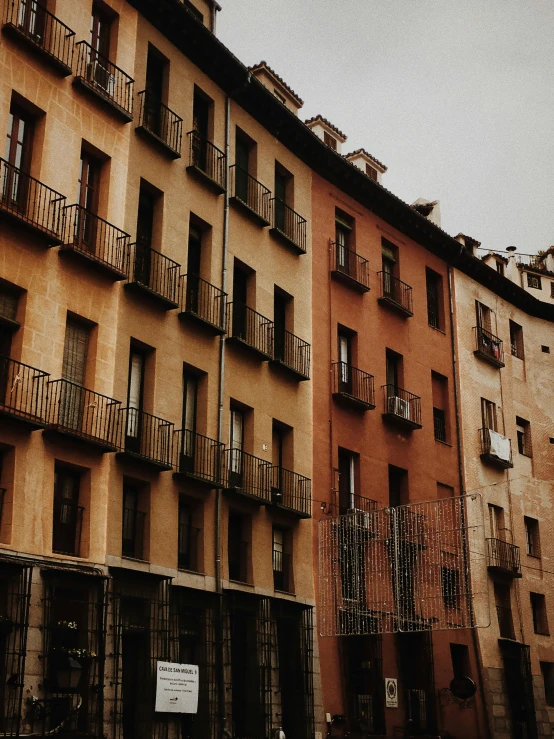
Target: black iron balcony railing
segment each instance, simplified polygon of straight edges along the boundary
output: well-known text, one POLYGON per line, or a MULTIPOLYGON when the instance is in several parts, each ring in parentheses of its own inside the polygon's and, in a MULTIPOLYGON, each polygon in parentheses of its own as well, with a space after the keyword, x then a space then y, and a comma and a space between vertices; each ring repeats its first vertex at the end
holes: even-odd
POLYGON ((290 244, 295 247, 299 253, 305 254, 307 249, 307 220, 300 215, 291 208, 280 198, 275 197, 271 199, 272 205, 272 232, 276 233, 283 238, 290 244))
POLYGON ((270 467, 271 483, 272 503, 280 508, 283 508, 293 512, 303 518, 311 517, 311 480, 299 474, 284 468, 276 466, 270 467))
POLYGON ((369 265, 368 260, 362 257, 342 244, 336 242, 332 242, 332 262, 331 271, 333 276, 345 282, 355 289, 361 292, 366 292, 370 289, 369 280, 369 265))
POLYGON ((235 164, 229 168, 230 182, 230 200, 245 207, 263 225, 270 225, 271 221, 271 191, 247 172, 246 170, 235 164))
POLYGON ((151 92, 145 90, 138 93, 139 103, 139 124, 136 130, 146 132, 166 148, 173 158, 181 157, 182 137, 182 126, 183 120, 151 92))
POLYGON ((198 561, 198 555, 199 539, 201 531, 200 529, 186 525, 180 525, 178 535, 178 569, 193 572, 199 572, 198 561))
POLYGON ((255 499, 260 503, 269 502, 271 497, 271 466, 269 462, 237 449, 227 449, 224 453, 225 461, 224 465, 225 483, 226 488, 255 499))
POLYGON ((194 130, 187 133, 189 144, 189 160, 187 169, 198 172, 207 178, 216 188, 220 192, 224 192, 226 187, 226 155, 211 142, 194 130))
POLYGON ((75 33, 45 8, 43 3, 36 0, 9 0, 6 4, 5 19, 5 31, 9 31, 23 38, 38 51, 53 62, 65 76, 71 74, 74 49, 74 39, 75 33))
POLYGON ((133 117, 134 80, 125 72, 95 50, 91 45, 84 41, 76 42, 77 52, 77 65, 75 81, 89 89, 105 101, 119 113, 127 121, 131 121, 133 117))
POLYGON ((323 514, 333 516, 344 515, 355 512, 370 513, 378 510, 379 506, 377 501, 357 494, 349 495, 349 500, 336 503, 322 503, 321 510, 323 514))
POLYGON ((134 508, 124 508, 123 513, 122 546, 122 557, 144 560, 145 552, 144 546, 145 538, 145 532, 146 512, 139 511, 134 508))
POLYGON ((384 401, 384 416, 397 420, 405 425, 418 429, 422 427, 421 416, 421 398, 405 390, 394 385, 387 384, 382 386, 384 401))
POLYGON ((492 429, 484 427, 479 430, 481 453, 481 458, 486 461, 490 462, 504 469, 513 468, 511 445, 511 440, 503 436, 492 429))
POLYGON ((172 469, 173 454, 174 424, 163 419, 136 408, 127 407, 120 409, 121 418, 120 425, 120 438, 119 449, 122 454, 141 459, 156 467, 166 470, 172 469))
POLYGON ((186 429, 175 431, 174 447, 176 455, 175 465, 177 473, 209 484, 215 487, 223 486, 224 481, 223 456, 224 444, 190 430, 186 429))
POLYGON ((228 564, 229 572, 229 579, 236 582, 248 583, 249 579, 248 572, 249 554, 250 546, 249 542, 241 541, 238 547, 232 547, 236 551, 229 552, 228 564))
POLYGON ((380 281, 380 294, 379 301, 388 305, 402 314, 406 316, 413 316, 412 287, 398 279, 388 272, 381 271, 377 273, 380 281))
POLYGON ((178 308, 179 302, 180 264, 143 243, 138 242, 130 245, 127 251, 128 257, 128 263, 124 270, 128 276, 127 287, 147 292, 164 304, 165 309, 178 308))
POLYGON ((333 376, 333 395, 341 398, 345 400, 350 404, 365 410, 375 408, 374 377, 370 374, 344 362, 336 362, 332 364, 333 376))
POLYGON ((0 215, 4 214, 24 224, 35 231, 46 237, 48 244, 52 246, 60 244, 62 240, 64 216, 65 197, 56 191, 22 171, 5 160, 0 158, 0 215))
POLYGON ((501 606, 497 605, 496 608, 498 622, 500 635, 501 638, 511 639, 515 639, 515 633, 514 629, 512 611, 510 606, 501 606))
POLYGON ((476 344, 475 354, 479 356, 495 366, 500 367, 505 367, 504 358, 503 341, 492 333, 480 326, 475 326, 474 329, 476 344))
POLYGON ((64 208, 65 216, 65 223, 63 245, 61 249, 65 251, 72 251, 93 262, 111 274, 114 279, 123 279, 127 276, 128 256, 130 235, 79 205, 74 204, 64 208))
POLYGON ((62 500, 54 503, 53 529, 52 550, 55 553, 74 556, 80 556, 81 538, 84 507, 76 505, 72 500, 62 500))
POLYGON ((273 346, 274 322, 242 303, 236 302, 227 303, 227 332, 228 340, 234 340, 248 346, 263 356, 263 358, 269 360, 273 358, 273 346))
POLYGON ((188 316, 206 325, 217 333, 225 333, 225 303, 226 293, 197 275, 191 273, 181 276, 180 297, 180 311, 179 316, 188 316))
POLYGON ((488 556, 488 567, 517 578, 521 577, 520 548, 506 541, 496 538, 487 538, 488 556))
POLYGON ((275 327, 274 331, 273 352, 273 362, 282 365, 291 371, 299 378, 307 381, 310 377, 310 368, 311 348, 310 344, 296 336, 290 332, 279 327, 275 327))
POLYGON ((294 592, 292 572, 292 559, 290 554, 280 551, 273 550, 273 571, 274 589, 279 591, 291 593, 294 592))
POLYGON ((0 355, 0 416, 8 417, 23 421, 32 427, 39 428, 45 426, 47 414, 47 386, 49 375, 45 372, 7 357, 0 355))
POLYGON ((120 420, 120 402, 90 390, 68 380, 60 379, 47 382, 48 401, 47 424, 50 429, 75 437, 99 446, 106 451, 116 451, 118 444, 118 436, 120 420))

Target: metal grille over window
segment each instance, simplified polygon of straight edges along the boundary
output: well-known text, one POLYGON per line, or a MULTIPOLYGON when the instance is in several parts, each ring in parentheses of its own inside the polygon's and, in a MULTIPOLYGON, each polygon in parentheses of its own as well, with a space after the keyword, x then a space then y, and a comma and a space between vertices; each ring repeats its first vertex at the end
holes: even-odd
POLYGON ((355 635, 461 629, 489 625, 489 612, 482 499, 480 495, 469 495, 364 512, 358 511, 324 519, 319 523, 319 560, 320 632, 322 636, 355 635))

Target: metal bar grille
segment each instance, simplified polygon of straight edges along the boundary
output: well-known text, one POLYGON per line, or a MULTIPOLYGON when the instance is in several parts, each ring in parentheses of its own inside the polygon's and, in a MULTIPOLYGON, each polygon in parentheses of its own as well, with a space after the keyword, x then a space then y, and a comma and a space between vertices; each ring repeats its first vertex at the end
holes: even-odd
POLYGON ((371 511, 356 511, 322 520, 319 525, 319 560, 320 628, 322 636, 414 632, 457 629, 489 625, 489 614, 486 569, 486 555, 481 495, 470 495, 371 511))

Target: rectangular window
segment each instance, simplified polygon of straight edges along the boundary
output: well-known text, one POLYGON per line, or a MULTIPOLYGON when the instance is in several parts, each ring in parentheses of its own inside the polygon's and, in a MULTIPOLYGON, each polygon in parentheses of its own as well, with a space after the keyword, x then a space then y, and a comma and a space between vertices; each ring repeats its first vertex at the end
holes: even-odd
POLYGON ((248 554, 248 543, 246 540, 246 517, 234 511, 229 511, 228 526, 228 563, 229 579, 238 582, 248 582, 248 567, 249 563, 248 554))
POLYGON ((94 2, 92 9, 90 43, 94 50, 104 57, 108 58, 110 54, 111 29, 113 17, 103 7, 94 2))
MULTIPOLYGON (((215 175, 212 149, 208 144, 212 137, 213 102, 205 93, 195 86, 193 100, 193 128, 194 134, 191 139, 192 151, 192 163, 211 176, 215 175)), ((237 137, 237 156, 239 145, 237 137)), ((246 161, 246 171, 248 171, 248 162, 246 161)))
POLYGON ((483 428, 497 431, 497 421, 496 404, 484 398, 481 398, 481 402, 482 424, 483 428))
POLYGON ((194 456, 196 425, 196 418, 198 387, 198 377, 187 369, 183 370, 183 395, 182 418, 182 455, 194 464, 194 456))
POLYGON ((5 170, 0 185, 0 200, 10 207, 24 212, 28 209, 29 179, 23 175, 30 173, 34 128, 34 119, 28 112, 12 103, 8 121, 8 129, 4 159, 9 163, 5 170))
POLYGON ((488 504, 490 538, 504 540, 506 531, 504 523, 504 509, 498 505, 488 504))
POLYGON ((434 435, 435 440, 446 443, 447 442, 446 433, 446 427, 445 412, 438 408, 433 407, 434 435))
MULTIPOLYGON (((79 177, 78 183, 77 204, 83 209, 92 214, 97 214, 99 202, 99 188, 102 163, 100 159, 89 152, 83 147, 81 153, 79 177)), ((94 228, 91 224, 90 228, 94 228)))
POLYGON ((348 450, 339 448, 338 455, 338 469, 339 481, 338 485, 339 491, 339 513, 342 515, 356 508, 356 463, 358 455, 348 450))
POLYGON ((382 268, 383 290, 383 296, 396 299, 397 293, 395 278, 398 278, 399 270, 398 247, 382 238, 382 268))
POLYGON ((286 234, 290 232, 293 224, 289 215, 288 208, 294 207, 294 179, 293 175, 277 162, 275 162, 275 181, 274 191, 275 197, 273 205, 274 209, 274 227, 286 234))
POLYGON ((520 454, 529 457, 533 456, 532 452, 531 433, 529 421, 519 417, 516 417, 516 427, 518 450, 520 454))
POLYGON ((448 443, 449 439, 448 414, 448 378, 434 371, 431 371, 434 429, 434 438, 438 441, 448 443))
POLYGON ((551 297, 554 298, 554 282, 553 280, 550 284, 551 290, 551 297))
POLYGON ((428 324, 435 329, 444 330, 443 300, 442 277, 443 276, 426 267, 427 314, 428 312, 428 324))
POLYGON ((544 662, 540 661, 540 667, 543 680, 546 706, 554 706, 554 662, 544 662))
POLYGON ((524 358, 523 331, 521 326, 511 320, 509 321, 510 335, 510 342, 511 354, 516 357, 523 360, 524 358))
POLYGON ((178 514, 178 568, 184 570, 198 572, 198 529, 193 527, 193 506, 191 502, 182 496, 180 496, 178 514))
POLYGON ((388 469, 389 501, 389 507, 395 507, 406 504, 409 500, 408 477, 408 471, 403 469, 389 464, 388 469))
POLYGON ((324 143, 334 150, 336 151, 337 149, 337 140, 332 136, 325 131, 324 134, 324 143))
POLYGON ((274 589, 286 592, 293 592, 291 572, 291 558, 289 548, 290 532, 278 527, 273 527, 273 540, 272 557, 273 567, 274 589))
POLYGON ((5 284, 0 284, 0 319, 6 319, 6 323, 13 325, 12 322, 16 321, 20 293, 17 289, 5 284))
POLYGON ((377 170, 373 167, 366 163, 366 175, 371 179, 376 182, 378 178, 378 175, 377 170))
POLYGON ((527 281, 528 287, 535 289, 542 289, 541 276, 527 273, 527 281))
POLYGON ((146 357, 144 352, 131 345, 129 363, 127 409, 126 448, 130 451, 138 453, 140 450, 140 443, 143 418, 142 414, 144 381, 146 357))
POLYGON ((244 437, 244 413, 239 409, 232 406, 230 412, 229 449, 229 481, 231 487, 241 487, 243 480, 243 459, 244 437))
POLYGON ((496 271, 502 276, 504 276, 505 272, 505 267, 503 263, 499 261, 496 261, 496 271))
POLYGON ((338 332, 338 350, 339 372, 338 391, 352 395, 353 391, 353 383, 352 370, 353 362, 352 358, 353 350, 353 346, 356 339, 356 335, 340 326, 338 332))
POLYGON ((293 315, 293 297, 276 286, 274 288, 274 316, 273 339, 273 349, 274 359, 287 362, 294 361, 287 338, 288 324, 293 315))
POLYGON ((526 539, 526 550, 528 555, 533 557, 540 558, 541 556, 539 529, 539 520, 525 516, 524 520, 526 539))
POLYGON ((546 609, 545 596, 542 594, 530 592, 530 601, 532 613, 534 633, 544 635, 549 635, 548 623, 546 609))
POLYGON ((56 553, 74 556, 79 556, 83 508, 79 506, 80 473, 75 470, 56 465, 54 480, 54 506, 52 552, 56 553))
POLYGON ((454 679, 460 679, 466 677, 470 677, 469 650, 468 646, 463 644, 451 643, 450 648, 451 657, 454 679))
POLYGON ((145 524, 146 514, 142 508, 144 504, 144 492, 139 485, 135 484, 125 483, 123 487, 123 506, 122 529, 122 556, 130 558, 145 559, 145 524))
POLYGON ((495 601, 500 637, 502 638, 515 639, 515 634, 511 606, 510 586, 506 583, 494 582, 494 591, 495 601))
POLYGON ((490 308, 482 303, 476 300, 476 314, 477 326, 482 329, 488 332, 492 332, 492 312, 490 308))

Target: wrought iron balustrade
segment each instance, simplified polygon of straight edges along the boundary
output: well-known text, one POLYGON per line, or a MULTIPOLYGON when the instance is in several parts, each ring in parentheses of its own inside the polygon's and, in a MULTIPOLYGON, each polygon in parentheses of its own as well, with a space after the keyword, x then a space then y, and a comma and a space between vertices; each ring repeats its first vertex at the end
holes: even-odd
POLYGON ((273 355, 273 361, 282 365, 290 370, 296 375, 302 379, 307 380, 310 376, 310 369, 311 347, 309 343, 301 339, 290 332, 279 327, 274 327, 273 355))
POLYGON ((488 567, 512 576, 513 577, 522 577, 521 569, 520 552, 519 547, 508 542, 497 538, 487 538, 488 560, 488 567))
POLYGON ((173 458, 174 424, 137 408, 128 407, 120 409, 121 416, 120 429, 121 438, 119 446, 121 453, 140 458, 162 469, 167 470, 171 469, 173 465, 173 458))
POLYGON ((49 374, 45 372, 2 355, 0 355, 0 415, 24 421, 37 427, 45 426, 47 414, 47 386, 49 374))
POLYGON ((133 98, 134 80, 125 72, 99 53, 95 48, 85 41, 76 42, 77 54, 77 64, 75 80, 105 100, 129 121, 133 119, 133 98))
POLYGON ((229 168, 230 182, 230 197, 233 202, 237 202, 245 207, 255 216, 259 219, 262 225, 270 225, 271 221, 271 191, 241 167, 235 164, 229 168))
POLYGON ((127 276, 129 244, 130 235, 81 206, 75 204, 64 207, 65 217, 64 236, 62 250, 71 250, 90 260, 106 270, 116 279, 123 279, 127 276))
POLYGON ((139 105, 139 121, 138 128, 143 130, 155 138, 168 149, 174 158, 179 158, 181 154, 182 138, 182 127, 183 119, 175 113, 156 96, 146 89, 138 93, 139 105))
POLYGON ((384 400, 384 416, 395 419, 413 428, 422 428, 421 415, 421 398, 403 389, 391 384, 382 385, 384 400))
POLYGON ((404 315, 409 316, 413 316, 412 287, 395 277, 389 272, 382 271, 377 273, 380 281, 380 301, 389 305, 404 315))
POLYGON ((474 329, 476 344, 475 353, 482 358, 486 360, 490 363, 498 367, 505 367, 504 358, 503 341, 486 329, 480 326, 475 326, 474 329))
POLYGON ((350 403, 365 409, 371 409, 375 407, 374 377, 372 375, 344 362, 336 362, 332 364, 333 376, 333 395, 342 397, 350 402, 350 403))
POLYGON ((278 466, 272 466, 270 469, 271 480, 272 502, 280 508, 285 508, 305 518, 311 517, 311 481, 310 479, 292 471, 278 466))
POLYGON ((178 307, 179 302, 180 264, 161 253, 151 248, 148 244, 138 242, 129 246, 128 253, 128 264, 125 269, 128 276, 128 287, 136 286, 149 292, 162 301, 168 309, 178 307))
POLYGON ((225 487, 255 499, 260 503, 269 502, 271 497, 271 464, 267 461, 256 457, 239 449, 227 449, 224 453, 225 462, 224 466, 225 482, 225 487))
POLYGON ((220 192, 224 192, 226 185, 226 155, 210 141, 195 130, 188 132, 189 152, 188 168, 198 171, 212 181, 220 192))
POLYGON ((333 503, 330 502, 322 504, 321 509, 324 514, 330 516, 334 517, 356 512, 369 513, 376 511, 379 506, 378 501, 356 494, 350 495, 348 501, 333 503))
POLYGON ((297 213, 282 200, 279 198, 275 197, 271 199, 272 205, 272 231, 277 233, 283 237, 297 249, 299 253, 306 254, 307 246, 307 220, 297 213))
POLYGON ((224 480, 223 460, 224 444, 188 429, 175 431, 175 437, 174 446, 177 457, 175 461, 175 465, 177 472, 192 478, 217 486, 222 485, 224 480))
POLYGON ((332 254, 332 262, 331 271, 334 276, 341 279, 349 284, 354 288, 362 292, 366 292, 370 289, 369 278, 369 261, 344 245, 337 242, 331 242, 332 254))
POLYGON ((228 340, 235 340, 250 347, 268 359, 273 359, 274 322, 242 303, 236 302, 227 303, 227 330, 228 340))
POLYGON ((227 294, 215 286, 193 273, 181 276, 180 301, 180 315, 187 315, 204 323, 219 333, 225 332, 225 320, 224 307, 227 294))

